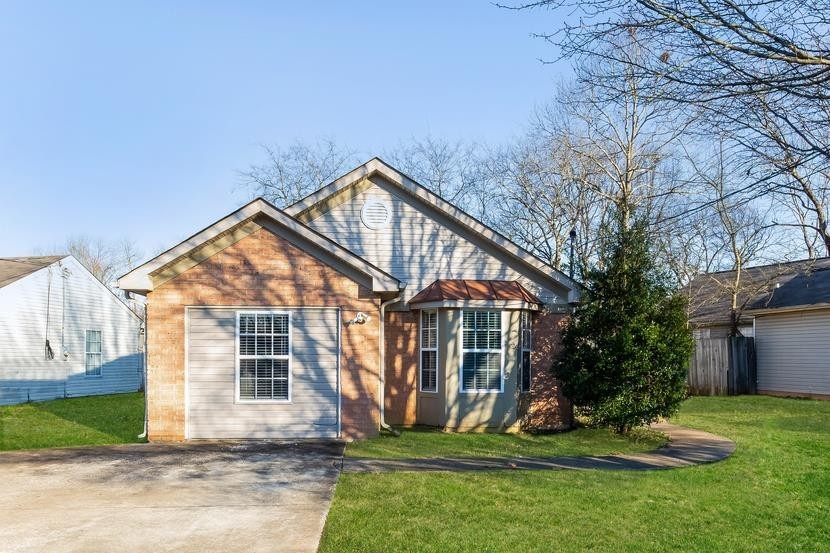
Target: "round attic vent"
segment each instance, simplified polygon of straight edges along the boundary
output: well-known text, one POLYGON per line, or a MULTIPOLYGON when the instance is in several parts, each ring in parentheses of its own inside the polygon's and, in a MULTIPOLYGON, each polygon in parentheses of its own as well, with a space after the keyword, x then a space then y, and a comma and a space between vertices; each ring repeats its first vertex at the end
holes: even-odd
POLYGON ((370 229, 375 230, 381 229, 387 226, 391 219, 391 210, 389 205, 384 201, 377 199, 367 199, 363 205, 361 212, 361 219, 364 225, 370 229))

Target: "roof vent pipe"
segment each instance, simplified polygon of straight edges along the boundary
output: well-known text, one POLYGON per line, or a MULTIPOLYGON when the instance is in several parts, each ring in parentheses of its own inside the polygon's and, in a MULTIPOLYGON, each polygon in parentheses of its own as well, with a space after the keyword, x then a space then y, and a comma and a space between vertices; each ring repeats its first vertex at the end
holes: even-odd
POLYGON ((574 277, 574 244, 577 233, 575 228, 572 228, 569 234, 570 242, 569 268, 569 277, 572 281, 574 277))

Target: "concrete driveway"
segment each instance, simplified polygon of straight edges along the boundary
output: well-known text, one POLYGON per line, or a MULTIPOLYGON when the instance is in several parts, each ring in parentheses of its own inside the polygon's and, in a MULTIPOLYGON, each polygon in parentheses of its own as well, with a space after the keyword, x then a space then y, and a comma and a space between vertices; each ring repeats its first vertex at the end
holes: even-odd
POLYGON ((150 444, 3 453, 0 457, 0 539, 3 551, 199 551, 316 551, 341 464, 342 444, 284 444, 252 442, 177 445, 150 444))

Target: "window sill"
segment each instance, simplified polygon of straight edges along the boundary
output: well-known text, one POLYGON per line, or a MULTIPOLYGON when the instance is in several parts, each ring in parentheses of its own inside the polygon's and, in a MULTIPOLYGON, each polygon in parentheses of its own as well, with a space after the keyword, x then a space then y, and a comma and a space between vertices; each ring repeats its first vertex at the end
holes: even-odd
POLYGON ((270 404, 291 404, 293 400, 265 399, 259 400, 255 399, 249 400, 241 399, 237 398, 234 403, 237 404, 258 405, 259 404, 265 405, 270 404))

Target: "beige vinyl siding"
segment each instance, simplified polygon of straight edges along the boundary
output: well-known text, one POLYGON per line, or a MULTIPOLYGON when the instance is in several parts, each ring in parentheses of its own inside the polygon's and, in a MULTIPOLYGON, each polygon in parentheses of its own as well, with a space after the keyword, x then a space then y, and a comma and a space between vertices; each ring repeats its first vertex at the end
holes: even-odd
MULTIPOLYGON (((261 309, 265 311, 290 312, 292 349, 290 368, 292 372, 291 403, 269 403, 239 402, 236 397, 236 309, 213 307, 188 307, 188 410, 187 415, 188 437, 192 439, 227 439, 242 438, 275 439, 337 437, 337 381, 338 309, 286 309, 275 306, 261 309)), ((256 308, 245 308, 240 311, 256 311, 256 308)))
POLYGON ((439 317, 439 338, 438 345, 439 357, 437 381, 438 393, 419 392, 417 414, 419 423, 439 426, 459 430, 509 430, 515 426, 518 418, 517 405, 519 369, 520 365, 519 346, 520 310, 499 311, 502 321, 503 391, 482 390, 462 392, 460 382, 462 367, 463 343, 461 330, 463 311, 456 309, 442 309, 438 311, 439 317))
POLYGON ((756 317, 755 337, 756 341, 758 386, 759 391, 830 395, 830 310, 796 312, 795 313, 766 315, 756 317))
POLYGON ((143 358, 139 319, 117 298, 81 266, 74 258, 67 257, 60 264, 69 269, 70 276, 64 280, 61 276, 61 267, 56 263, 0 289, 0 405, 68 397, 138 391, 142 382, 143 358), (100 330, 102 341, 102 363, 100 376, 86 376, 85 371, 85 330, 100 330), (45 358, 45 342, 47 335, 47 304, 48 308, 48 335, 54 354, 53 360, 45 358), (64 350, 69 353, 68 358, 61 355, 64 350))
POLYGON ((376 176, 372 185, 359 194, 323 213, 308 223, 313 228, 407 284, 402 299, 406 301, 437 279, 480 279, 517 280, 547 303, 567 303, 567 291, 564 287, 547 289, 542 277, 533 277, 534 271, 526 267, 518 267, 518 263, 483 240, 474 242, 462 235, 471 233, 376 176), (383 202, 391 208, 391 220, 385 228, 369 229, 361 220, 361 209, 368 199, 383 202))

